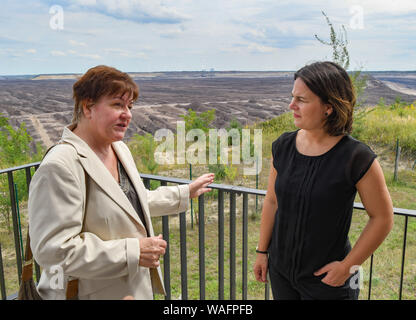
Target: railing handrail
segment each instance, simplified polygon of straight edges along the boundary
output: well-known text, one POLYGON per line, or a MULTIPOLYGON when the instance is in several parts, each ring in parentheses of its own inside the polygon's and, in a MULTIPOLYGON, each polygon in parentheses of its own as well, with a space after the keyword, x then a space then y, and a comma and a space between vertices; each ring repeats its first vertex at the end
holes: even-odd
MULTIPOLYGON (((208 186, 213 189, 220 189, 226 192, 246 193, 248 194, 264 196, 266 195, 266 190, 250 188, 245 187, 222 184, 212 184, 208 186)), ((157 175, 140 173, 140 175, 143 179, 147 179, 161 181, 168 183, 184 184, 188 184, 193 180, 171 177, 161 176, 157 175)), ((40 162, 35 162, 27 164, 10 168, 0 170, 0 174, 16 171, 32 167, 40 166, 40 162)), ((398 208, 394 207, 394 214, 406 216, 416 217, 416 210, 403 208, 398 208)), ((359 202, 354 202, 354 209, 365 210, 364 205, 359 202)))
POLYGON ((31 163, 14 167, 4 169, 0 169, 0 174, 7 173, 24 169, 39 166, 40 164, 40 162, 33 162, 35 163, 31 163))
MULTIPOLYGON (((227 185, 223 184, 210 184, 208 188, 216 189, 220 189, 226 192, 246 193, 248 194, 266 196, 266 190, 257 189, 238 186, 227 185)), ((166 182, 171 183, 183 184, 187 184, 191 182, 191 180, 171 177, 167 177, 149 174, 139 174, 144 179, 148 179, 166 182)), ((399 215, 416 217, 416 210, 411 209, 399 208, 394 207, 393 209, 394 213, 399 215)), ((363 204, 359 202, 354 202, 354 209, 365 210, 365 208, 363 204)))

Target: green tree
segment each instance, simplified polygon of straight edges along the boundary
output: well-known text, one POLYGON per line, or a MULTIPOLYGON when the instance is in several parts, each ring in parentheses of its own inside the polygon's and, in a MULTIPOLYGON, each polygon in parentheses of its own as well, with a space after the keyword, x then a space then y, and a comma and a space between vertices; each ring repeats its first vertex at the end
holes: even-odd
MULTIPOLYGON (((8 118, 0 114, 0 168, 8 168, 40 160, 44 151, 41 146, 37 145, 38 152, 35 154, 30 154, 30 144, 32 139, 27 131, 24 121, 16 129, 11 126, 8 118)), ((8 177, 5 173, 0 176, 0 210, 6 224, 9 232, 11 232, 10 223, 11 204, 10 199, 8 177)), ((20 170, 13 173, 13 178, 18 190, 19 201, 27 201, 28 193, 26 182, 26 175, 24 170, 20 170)))
POLYGON ((157 145, 152 135, 148 133, 144 135, 135 134, 129 142, 129 147, 133 155, 135 155, 136 161, 136 165, 141 172, 149 173, 153 174, 157 172, 158 164, 155 160, 154 155, 157 145))
POLYGON ((342 25, 339 34, 336 33, 333 25, 328 16, 327 16, 323 10, 322 13, 324 16, 330 29, 330 40, 326 41, 322 39, 315 34, 315 38, 321 43, 325 45, 331 46, 332 50, 333 57, 333 61, 341 66, 346 70, 349 68, 350 60, 349 53, 347 48, 348 44, 347 32, 344 25, 342 25))
POLYGON ((19 128, 15 129, 10 125, 6 117, 0 116, 0 144, 1 166, 14 166, 19 164, 23 164, 30 156, 30 143, 32 139, 28 133, 24 122, 22 122, 19 128))
POLYGON ((214 122, 216 117, 215 113, 215 109, 205 111, 198 114, 193 110, 192 109, 188 109, 188 113, 184 115, 179 115, 184 119, 185 123, 185 130, 188 131, 192 129, 200 129, 207 133, 212 126, 213 120, 214 122))

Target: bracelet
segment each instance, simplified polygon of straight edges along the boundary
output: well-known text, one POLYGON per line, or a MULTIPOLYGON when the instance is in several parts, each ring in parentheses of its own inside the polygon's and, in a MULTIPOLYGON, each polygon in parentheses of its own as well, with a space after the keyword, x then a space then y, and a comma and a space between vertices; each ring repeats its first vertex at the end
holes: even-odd
POLYGON ((256 248, 256 253, 264 254, 268 254, 268 251, 262 251, 257 249, 259 248, 256 248))

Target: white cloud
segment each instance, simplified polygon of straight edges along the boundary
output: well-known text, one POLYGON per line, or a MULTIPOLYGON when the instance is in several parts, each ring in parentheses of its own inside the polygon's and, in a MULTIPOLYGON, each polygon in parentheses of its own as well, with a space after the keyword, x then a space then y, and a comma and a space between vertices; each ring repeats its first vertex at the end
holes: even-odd
POLYGON ((169 28, 164 30, 159 33, 160 36, 164 38, 176 38, 185 34, 185 28, 182 26, 178 26, 180 27, 173 28, 169 28))
POLYGON ((107 48, 103 51, 110 55, 116 55, 122 57, 128 58, 132 58, 147 59, 148 57, 146 53, 138 51, 132 51, 124 49, 114 48, 107 48))
POLYGON ((50 53, 51 55, 55 57, 62 56, 66 56, 66 53, 62 51, 54 50, 53 49, 50 53))
POLYGON ((366 70, 396 69, 407 70, 415 69, 416 37, 416 0, 343 0, 339 1, 321 0, 198 0, 26 0, 16 1, 8 0, 3 2, 0 14, 0 52, 2 63, 1 74, 51 72, 78 72, 95 63, 115 65, 122 70, 148 71, 173 70, 200 70, 204 65, 206 69, 226 70, 232 68, 236 70, 295 70, 311 59, 332 59, 331 47, 320 44, 314 37, 315 33, 324 40, 329 40, 329 29, 321 10, 326 11, 337 32, 342 24, 347 28, 352 67, 361 61, 366 70), (65 24, 63 30, 52 30, 49 26, 49 7, 56 4, 64 8, 65 24), (350 8, 355 5, 363 7, 364 29, 358 30, 350 27, 351 14, 350 8), (33 63, 35 58, 40 59, 38 63, 33 63))
POLYGON ((277 49, 273 47, 263 45, 255 44, 251 44, 248 46, 248 50, 253 53, 269 53, 276 52, 277 49))
MULTIPOLYGON (((95 60, 99 60, 103 58, 101 55, 92 53, 81 53, 75 50, 71 49, 67 50, 67 53, 74 56, 81 58, 91 59, 95 60)), ((67 54, 63 52, 60 54, 62 54, 66 55, 67 54)))
POLYGON ((90 54, 86 53, 88 54, 80 54, 77 56, 86 58, 90 59, 97 60, 103 59, 102 58, 100 55, 96 54, 90 54))
POLYGON ((75 1, 79 3, 78 4, 87 6, 96 5, 97 3, 97 1, 95 0, 79 0, 75 1))
POLYGON ((69 43, 73 46, 79 46, 86 47, 87 45, 83 42, 79 42, 75 40, 69 40, 69 43))
POLYGON ((345 0, 347 5, 352 6, 356 5, 363 7, 364 13, 377 14, 383 14, 381 13, 390 14, 399 14, 408 13, 412 11, 416 11, 416 1, 412 0, 345 0))
POLYGON ((159 0, 72 0, 71 2, 73 7, 88 7, 88 9, 116 18, 129 20, 140 23, 167 23, 165 24, 179 23, 190 18, 188 15, 182 13, 174 7, 165 5, 163 1, 159 0))
POLYGON ((221 51, 227 53, 250 54, 248 53, 257 54, 266 54, 275 53, 279 50, 278 49, 273 47, 262 45, 255 43, 241 43, 230 46, 229 46, 221 48, 221 51))

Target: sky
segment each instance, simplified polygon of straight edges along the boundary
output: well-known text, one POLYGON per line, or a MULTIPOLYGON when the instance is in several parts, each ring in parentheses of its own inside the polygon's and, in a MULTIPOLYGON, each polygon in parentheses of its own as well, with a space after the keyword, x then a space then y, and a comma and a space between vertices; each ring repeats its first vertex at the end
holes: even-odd
POLYGON ((351 61, 349 70, 379 71, 384 70, 416 70, 416 0, 410 0, 247 0, 20 0, 0 0, 0 75, 83 73, 91 67, 102 64, 109 65, 126 72, 191 71, 208 70, 227 71, 231 70, 250 71, 293 71, 313 61, 332 59, 332 48, 317 41, 313 35, 329 41, 329 29, 322 11, 326 13, 339 34, 343 25, 347 31, 348 47, 351 61))

